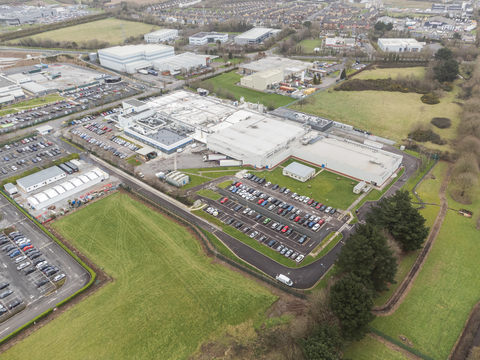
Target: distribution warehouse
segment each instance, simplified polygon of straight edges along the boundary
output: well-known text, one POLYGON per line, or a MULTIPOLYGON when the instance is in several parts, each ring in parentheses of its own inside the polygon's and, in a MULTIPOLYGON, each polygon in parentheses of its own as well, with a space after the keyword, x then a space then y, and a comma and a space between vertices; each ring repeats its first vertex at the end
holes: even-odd
POLYGON ((196 34, 189 37, 189 43, 195 45, 204 45, 208 43, 216 43, 217 40, 224 42, 228 41, 228 34, 226 33, 208 32, 201 32, 196 34))
POLYGON ((257 27, 249 30, 235 37, 235 43, 240 44, 259 44, 264 40, 271 36, 276 36, 280 31, 279 29, 265 28, 261 27, 257 27))
POLYGON ((178 36, 178 30, 174 29, 161 29, 144 35, 144 38, 146 42, 153 43, 157 43, 166 41, 170 41, 176 39, 178 36))

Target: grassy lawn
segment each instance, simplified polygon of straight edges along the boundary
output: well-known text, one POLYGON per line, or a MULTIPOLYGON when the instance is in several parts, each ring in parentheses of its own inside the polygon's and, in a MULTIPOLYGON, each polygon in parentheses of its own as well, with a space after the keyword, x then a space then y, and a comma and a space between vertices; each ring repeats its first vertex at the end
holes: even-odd
POLYGON ((235 83, 240 82, 241 76, 233 71, 231 72, 222 74, 213 78, 206 80, 212 82, 215 88, 221 87, 227 89, 233 93, 238 101, 242 96, 246 101, 255 103, 259 102, 267 106, 272 102, 275 104, 275 108, 286 105, 296 100, 286 96, 275 94, 270 94, 234 85, 235 83))
POLYGON ((398 352, 391 349, 378 341, 369 335, 361 341, 356 341, 351 344, 346 351, 343 356, 344 359, 359 360, 407 360, 408 358, 402 354, 398 352))
POLYGON ((402 77, 413 75, 417 78, 423 78, 425 74, 425 67, 411 67, 409 68, 382 68, 368 69, 363 71, 354 77, 357 79, 385 79, 390 78, 395 79, 399 75, 404 76, 402 77))
POLYGON ((322 43, 322 39, 307 39, 300 42, 299 45, 302 45, 304 48, 306 53, 312 53, 314 52, 314 48, 321 48, 322 43))
POLYGON ((59 231, 95 263, 113 277, 113 281, 3 354, 2 359, 16 359, 28 357, 34 347, 37 359, 145 359, 164 358, 165 353, 172 359, 185 359, 196 350, 197 346, 218 331, 223 331, 227 325, 235 325, 262 317, 264 312, 276 299, 263 287, 220 265, 213 264, 204 254, 198 241, 185 229, 125 195, 115 194, 81 209, 54 224, 55 228, 59 231))
MULTIPOLYGON (((477 274, 480 270, 480 249, 478 245, 479 232, 475 228, 475 218, 470 219, 460 216, 456 212, 449 210, 446 216, 439 234, 427 260, 416 280, 412 289, 401 306, 392 316, 377 318, 371 325, 393 337, 402 334, 409 338, 418 350, 436 359, 446 359, 458 337, 473 306, 479 300, 480 279, 477 274)), ((471 205, 465 207, 475 214, 480 212, 480 196, 477 192, 471 205)), ((457 203, 450 198, 447 190, 447 196, 449 207, 460 208, 465 206, 457 203)), ((425 188, 432 187, 427 184, 425 188)))
MULTIPOLYGON (((311 253, 304 259, 301 265, 304 266, 309 264, 319 259, 324 256, 334 247, 338 244, 338 242, 342 240, 343 236, 342 234, 338 234, 340 235, 338 236, 329 243, 317 256, 311 256, 311 253)), ((332 237, 334 237, 336 232, 332 232, 329 236, 324 239, 312 252, 312 253, 316 251, 320 247, 327 243, 332 237)))
MULTIPOLYGON (((230 62, 233 64, 238 64, 243 62, 245 60, 242 58, 231 58, 233 59, 228 59, 227 62, 229 61, 230 62)), ((224 63, 223 57, 219 57, 212 60, 213 62, 217 62, 224 63)))
POLYGON ((56 95, 49 95, 36 99, 32 99, 14 104, 6 105, 3 110, 0 110, 0 116, 2 116, 13 113, 17 112, 20 110, 24 110, 28 109, 32 107, 37 107, 52 103, 56 101, 63 100, 64 98, 60 96, 56 95))
MULTIPOLYGON (((413 126, 419 122, 424 123, 429 123, 433 117, 449 117, 452 121, 452 127, 448 129, 441 129, 435 128, 433 131, 445 139, 453 139, 457 137, 457 129, 460 119, 459 115, 460 107, 453 101, 458 101, 455 97, 456 91, 452 91, 442 98, 440 103, 435 105, 425 105, 420 99, 422 95, 413 93, 386 92, 374 91, 334 91, 333 89, 316 93, 313 97, 316 100, 314 104, 301 106, 297 105, 290 106, 294 109, 342 122, 364 130, 369 130, 375 135, 388 138, 397 141, 407 138, 408 133, 412 130, 413 126)), ((444 150, 449 149, 449 145, 438 145, 428 142, 424 144, 432 149, 444 150)))
POLYGON ((127 164, 128 163, 132 165, 137 166, 142 165, 142 162, 136 159, 135 156, 132 157, 127 160, 127 164))
POLYGON ((221 198, 222 196, 216 193, 211 190, 207 189, 203 190, 200 190, 196 192, 199 195, 209 198, 213 200, 217 200, 221 198))
POLYGON ((31 36, 32 39, 46 38, 58 41, 75 41, 77 43, 96 39, 102 42, 105 41, 113 45, 115 45, 123 43, 123 38, 121 24, 124 24, 125 33, 127 37, 132 36, 138 36, 156 30, 160 29, 160 27, 139 22, 135 22, 110 18, 105 19, 51 31, 31 36))
POLYGON ((263 171, 255 175, 262 177, 274 184, 278 183, 281 187, 285 186, 293 192, 313 198, 317 201, 321 202, 328 206, 343 209, 347 209, 359 195, 353 193, 353 189, 358 182, 341 176, 325 170, 318 174, 315 178, 304 183, 282 175, 282 167, 278 167, 272 171, 263 171), (354 185, 350 185, 353 181, 354 185), (307 188, 310 184, 311 188, 307 188))
POLYGON ((183 169, 180 171, 187 172, 193 174, 200 174, 203 172, 226 171, 224 170, 242 170, 247 168, 236 166, 234 167, 215 167, 197 168, 193 168, 183 169))

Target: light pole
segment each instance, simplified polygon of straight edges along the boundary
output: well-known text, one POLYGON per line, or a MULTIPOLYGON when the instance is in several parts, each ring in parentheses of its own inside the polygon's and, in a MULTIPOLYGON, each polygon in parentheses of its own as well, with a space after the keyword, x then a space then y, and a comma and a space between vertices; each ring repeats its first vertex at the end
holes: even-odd
POLYGON ((326 270, 324 265, 322 264, 324 263, 321 263, 321 267, 322 265, 324 269, 324 274, 323 272, 322 277, 325 275, 326 270))

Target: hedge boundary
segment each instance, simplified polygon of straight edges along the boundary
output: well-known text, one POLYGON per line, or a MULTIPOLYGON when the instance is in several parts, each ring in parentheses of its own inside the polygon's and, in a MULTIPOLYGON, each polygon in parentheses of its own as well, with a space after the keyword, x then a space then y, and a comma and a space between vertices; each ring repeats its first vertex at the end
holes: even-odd
MULTIPOLYGON (((96 280, 96 273, 86 264, 80 259, 67 247, 61 242, 53 235, 49 231, 24 209, 20 206, 12 199, 0 188, 0 193, 20 211, 28 218, 42 231, 65 251, 83 267, 90 275, 90 280, 84 287, 73 294, 67 298, 56 304, 56 307, 59 308, 63 306, 76 297, 88 289, 93 285, 96 280)), ((25 329, 32 325, 34 321, 37 321, 51 313, 54 309, 49 309, 43 313, 27 323, 22 326, 4 338, 0 340, 0 345, 6 341, 12 338, 18 334, 25 329)))
POLYGON ((28 322, 17 329, 2 339, 0 341, 0 345, 2 345, 6 342, 20 333, 24 330, 35 324, 38 321, 42 319, 47 316, 53 312, 53 308, 50 308, 44 312, 28 322))

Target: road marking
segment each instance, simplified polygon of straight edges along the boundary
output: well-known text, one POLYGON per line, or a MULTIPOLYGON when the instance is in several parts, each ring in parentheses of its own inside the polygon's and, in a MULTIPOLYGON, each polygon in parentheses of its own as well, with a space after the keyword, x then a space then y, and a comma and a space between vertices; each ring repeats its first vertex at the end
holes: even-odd
POLYGON ((6 269, 7 267, 7 266, 4 262, 3 264, 6 269))
POLYGON ((0 334, 8 330, 10 327, 9 327, 5 329, 1 331, 0 330, 0 334))

